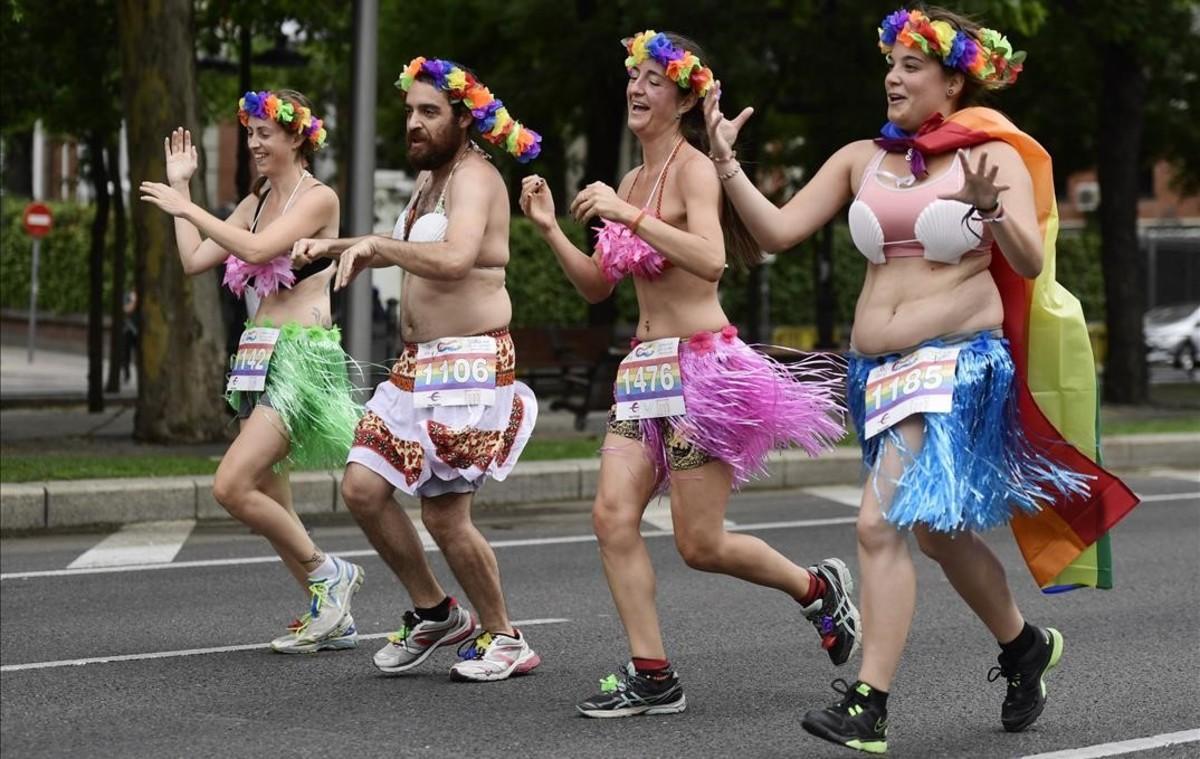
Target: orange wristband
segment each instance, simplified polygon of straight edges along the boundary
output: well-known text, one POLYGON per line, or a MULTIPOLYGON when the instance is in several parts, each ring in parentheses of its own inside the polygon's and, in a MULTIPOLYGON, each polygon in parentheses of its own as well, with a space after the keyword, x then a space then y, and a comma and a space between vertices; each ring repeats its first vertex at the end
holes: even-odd
POLYGON ((642 209, 629 226, 630 231, 636 234, 639 226, 644 217, 646 212, 645 209, 642 209))

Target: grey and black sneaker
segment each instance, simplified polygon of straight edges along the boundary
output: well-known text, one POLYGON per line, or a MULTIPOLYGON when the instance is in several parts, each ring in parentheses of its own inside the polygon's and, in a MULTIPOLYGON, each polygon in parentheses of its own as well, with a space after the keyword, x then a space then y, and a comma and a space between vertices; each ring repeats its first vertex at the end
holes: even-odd
POLYGON ((1036 643, 1022 655, 1011 659, 1002 654, 998 658, 999 666, 991 668, 988 677, 989 682, 1004 676, 1008 686, 1001 711, 1001 719, 1004 729, 1009 732, 1022 732, 1036 721, 1044 709, 1046 701, 1045 676, 1058 665, 1064 650, 1064 640, 1060 632, 1052 628, 1037 628, 1036 643))
POLYGON ((579 713, 587 717, 600 718, 624 717, 638 715, 675 714, 686 710, 686 699, 679 679, 673 670, 669 670, 666 676, 660 679, 640 676, 630 662, 621 675, 611 674, 600 680, 601 692, 576 705, 579 713))
POLYGON ((821 577, 827 588, 821 598, 806 606, 801 607, 806 618, 813 624, 821 638, 821 645, 828 653, 834 665, 842 665, 850 659, 859 647, 860 615, 852 600, 854 585, 850 571, 844 562, 836 558, 828 558, 809 568, 810 572, 821 577))
POLYGON ((840 678, 832 683, 834 690, 844 696, 840 701, 824 709, 809 711, 802 720, 802 727, 810 734, 841 746, 868 753, 882 754, 887 752, 887 713, 885 708, 871 702, 871 686, 860 681, 851 686, 840 678))

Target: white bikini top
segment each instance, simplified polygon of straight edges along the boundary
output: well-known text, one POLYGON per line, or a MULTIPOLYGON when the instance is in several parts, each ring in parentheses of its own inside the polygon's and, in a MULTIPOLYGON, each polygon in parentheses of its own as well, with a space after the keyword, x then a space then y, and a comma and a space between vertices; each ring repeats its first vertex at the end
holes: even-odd
POLYGON ((921 256, 928 260, 956 265, 964 255, 981 255, 991 251, 992 237, 987 225, 972 217, 972 206, 959 201, 942 199, 939 195, 952 193, 963 186, 962 166, 956 156, 950 169, 939 176, 914 187, 915 177, 900 178, 890 172, 879 170, 880 163, 888 153, 880 150, 865 170, 858 192, 850 207, 848 220, 851 237, 857 249, 872 263, 883 265, 888 258, 921 256), (890 186, 880 179, 889 179, 894 186, 890 186))

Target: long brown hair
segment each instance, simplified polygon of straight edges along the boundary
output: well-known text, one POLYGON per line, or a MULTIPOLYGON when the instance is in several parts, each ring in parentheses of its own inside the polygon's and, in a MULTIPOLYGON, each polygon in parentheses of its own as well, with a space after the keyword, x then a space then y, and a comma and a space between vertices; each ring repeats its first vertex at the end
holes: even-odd
MULTIPOLYGON (((761 264, 764 259, 763 251, 744 224, 727 194, 723 190, 720 217, 727 257, 740 268, 748 269, 761 264)), ((696 104, 681 117, 681 132, 689 144, 707 155, 710 149, 701 99, 697 99, 696 104)), ((689 50, 707 65, 711 66, 708 56, 695 41, 673 32, 664 32, 665 36, 676 48, 689 50)))
MULTIPOLYGON (((311 102, 300 92, 289 89, 281 89, 273 93, 281 100, 292 103, 297 112, 301 106, 307 108, 311 113, 312 107, 311 102)), ((316 152, 316 148, 309 139, 304 139, 298 149, 304 169, 311 168, 316 152)), ((260 175, 254 182, 251 191, 254 196, 261 198, 263 188, 268 178, 264 175, 260 175)), ((280 127, 290 134, 294 134, 293 127, 277 122, 280 127)))
MULTIPOLYGON (((956 30, 965 32, 978 40, 982 26, 970 17, 939 6, 927 6, 920 4, 920 11, 931 21, 939 20, 947 23, 956 30)), ((964 77, 964 83, 960 94, 956 101, 956 109, 978 104, 995 87, 990 87, 971 73, 948 67, 943 64, 943 69, 948 76, 958 73, 964 77)))

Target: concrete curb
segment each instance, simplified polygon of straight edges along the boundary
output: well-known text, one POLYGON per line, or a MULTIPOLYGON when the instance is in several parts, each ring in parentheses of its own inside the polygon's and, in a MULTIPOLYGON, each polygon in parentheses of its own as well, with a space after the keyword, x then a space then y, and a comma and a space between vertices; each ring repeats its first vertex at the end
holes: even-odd
MULTIPOLYGON (((231 520, 231 516, 212 498, 212 476, 106 479, 10 484, 0 484, 0 532, 121 524, 171 519, 231 520)), ((490 482, 477 494, 476 506, 481 509, 569 501, 589 500, 595 496, 599 469, 598 458, 520 463, 504 482, 490 482)), ((858 449, 839 448, 815 460, 793 450, 773 456, 769 475, 749 483, 748 491, 857 483, 862 476, 858 449)), ((1110 437, 1104 440, 1105 465, 1110 468, 1196 467, 1200 460, 1200 434, 1180 433, 1110 437)), ((300 514, 322 514, 346 511, 340 492, 342 471, 294 473, 291 478, 294 506, 300 514)), ((416 506, 416 500, 401 496, 402 506, 416 506)))

